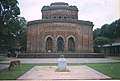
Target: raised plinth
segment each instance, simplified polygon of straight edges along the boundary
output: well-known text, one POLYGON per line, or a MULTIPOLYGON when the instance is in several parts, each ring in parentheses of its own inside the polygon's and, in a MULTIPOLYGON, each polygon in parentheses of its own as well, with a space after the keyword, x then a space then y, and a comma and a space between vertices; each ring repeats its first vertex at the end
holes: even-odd
POLYGON ((67 60, 64 58, 59 58, 58 61, 58 68, 54 71, 59 72, 69 72, 69 70, 67 68, 67 60))
POLYGON ((108 76, 106 76, 106 75, 99 72, 87 66, 68 66, 68 67, 70 71, 71 72, 55 72, 55 71, 58 66, 36 66, 34 67, 30 70, 20 77, 19 76, 18 80, 58 80, 56 81, 61 80, 99 80, 112 79, 108 76))
POLYGON ((67 64, 66 59, 64 58, 59 58, 58 61, 58 70, 66 70, 67 64))

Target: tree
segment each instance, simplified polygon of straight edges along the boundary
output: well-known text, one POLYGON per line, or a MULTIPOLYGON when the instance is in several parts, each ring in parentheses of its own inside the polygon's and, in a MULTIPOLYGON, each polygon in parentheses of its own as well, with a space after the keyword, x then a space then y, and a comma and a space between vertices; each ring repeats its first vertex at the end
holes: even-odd
POLYGON ((98 37, 106 37, 111 39, 118 38, 120 37, 120 19, 116 20, 117 21, 110 23, 112 24, 105 24, 100 28, 95 29, 93 32, 94 39, 98 37))
POLYGON ((109 25, 108 24, 104 24, 101 28, 101 32, 99 33, 101 33, 101 37, 109 37, 109 33, 108 28, 109 30, 109 25))
POLYGON ((94 41, 94 46, 101 46, 101 47, 106 44, 111 44, 111 40, 109 38, 103 37, 97 37, 94 41))
POLYGON ((112 43, 110 39, 105 37, 98 37, 92 42, 94 43, 94 47, 99 47, 99 45, 102 50, 103 45, 108 44, 110 44, 111 46, 112 43))
POLYGON ((93 33, 93 39, 94 39, 101 36, 101 30, 102 29, 98 28, 94 30, 93 33))
POLYGON ((19 27, 16 28, 18 28, 16 32, 15 33, 15 37, 17 41, 18 44, 19 42, 20 46, 21 46, 25 48, 26 48, 27 42, 27 29, 26 25, 27 23, 24 17, 18 17, 17 21, 18 19, 18 24, 20 24, 19 27))
POLYGON ((0 52, 4 52, 13 47, 18 43, 21 41, 18 39, 21 39, 19 38, 23 36, 20 36, 26 32, 25 24, 26 22, 24 18, 22 17, 17 16, 20 14, 20 9, 19 9, 17 0, 0 0, 0 52))

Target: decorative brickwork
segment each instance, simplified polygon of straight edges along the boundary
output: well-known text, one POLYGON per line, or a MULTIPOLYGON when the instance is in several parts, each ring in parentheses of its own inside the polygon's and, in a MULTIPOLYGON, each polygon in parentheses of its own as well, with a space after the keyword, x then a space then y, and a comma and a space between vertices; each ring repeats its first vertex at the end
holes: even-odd
POLYGON ((70 6, 66 3, 60 2, 62 3, 51 3, 51 5, 49 6, 44 6, 42 9, 42 20, 31 21, 28 23, 27 40, 27 52, 44 53, 48 52, 49 53, 53 53, 62 52, 67 53, 71 52, 76 53, 82 53, 93 52, 93 36, 92 32, 93 24, 92 22, 86 21, 78 20, 78 10, 76 6, 70 6))

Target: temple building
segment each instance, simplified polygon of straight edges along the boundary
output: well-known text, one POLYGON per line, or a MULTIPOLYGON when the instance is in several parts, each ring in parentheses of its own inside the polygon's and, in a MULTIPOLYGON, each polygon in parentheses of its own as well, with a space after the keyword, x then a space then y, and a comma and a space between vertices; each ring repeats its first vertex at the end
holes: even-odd
POLYGON ((27 33, 27 52, 38 53, 62 53, 60 52, 67 53, 89 53, 93 52, 93 35, 92 31, 93 27, 93 23, 89 21, 78 20, 78 11, 79 11, 77 7, 75 6, 69 6, 69 4, 68 3, 60 2, 54 2, 56 3, 51 3, 50 6, 43 6, 41 11, 42 13, 42 18, 41 20, 37 20, 28 22, 27 33))

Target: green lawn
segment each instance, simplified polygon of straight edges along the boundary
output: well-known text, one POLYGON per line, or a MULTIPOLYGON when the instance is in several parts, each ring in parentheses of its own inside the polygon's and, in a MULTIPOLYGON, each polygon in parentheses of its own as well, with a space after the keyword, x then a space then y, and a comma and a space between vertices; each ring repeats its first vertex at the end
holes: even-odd
POLYGON ((44 66, 55 65, 57 64, 23 64, 22 63, 21 68, 16 67, 16 69, 14 71, 13 69, 9 71, 8 68, 6 68, 2 70, 0 70, 0 80, 15 80, 21 76, 26 72, 32 68, 32 67, 37 66, 44 66))
MULTIPOLYGON (((120 79, 120 63, 98 63, 100 64, 96 63, 97 64, 69 64, 67 65, 74 66, 86 65, 92 68, 105 74, 111 77, 113 78, 111 79, 120 79)), ((35 66, 54 66, 58 64, 51 64, 45 63, 47 64, 22 64, 21 68, 19 69, 8 71, 8 68, 5 69, 0 71, 0 80, 5 80, 3 79, 7 80, 9 79, 10 80, 15 80, 26 72, 30 69, 35 66)))
POLYGON ((111 79, 120 79, 120 63, 106 63, 102 64, 88 64, 88 66, 98 71, 103 73, 104 74, 108 75, 109 76, 113 78, 111 79))

